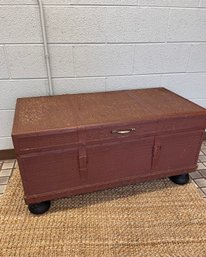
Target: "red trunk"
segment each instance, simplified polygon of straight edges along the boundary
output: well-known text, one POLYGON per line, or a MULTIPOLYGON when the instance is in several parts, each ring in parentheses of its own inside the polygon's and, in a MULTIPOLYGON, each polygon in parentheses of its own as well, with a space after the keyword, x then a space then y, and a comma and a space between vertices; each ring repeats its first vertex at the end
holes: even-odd
POLYGON ((151 89, 131 90, 115 92, 42 97, 18 99, 12 136, 19 165, 25 194, 25 200, 27 204, 93 191, 145 180, 176 175, 195 170, 206 124, 206 110, 199 106, 163 88, 151 89))

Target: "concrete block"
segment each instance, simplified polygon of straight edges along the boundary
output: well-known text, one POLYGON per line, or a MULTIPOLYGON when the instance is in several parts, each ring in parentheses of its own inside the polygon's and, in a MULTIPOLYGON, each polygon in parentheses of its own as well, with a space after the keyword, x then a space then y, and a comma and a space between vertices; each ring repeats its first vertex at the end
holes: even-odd
POLYGON ((178 74, 162 75, 162 86, 165 87, 182 96, 189 99, 195 98, 197 99, 202 98, 206 98, 206 73, 187 73, 183 74, 178 74))
POLYGON ((169 10, 164 8, 147 8, 125 7, 112 7, 107 9, 106 34, 107 42, 164 42, 165 40, 167 28, 167 22, 168 18, 169 10))
MULTIPOLYGON (((19 5, 32 4, 37 4, 36 0, 15 0, 15 5, 19 5)), ((14 1, 12 0, 0 0, 0 5, 14 5, 14 1)))
POLYGON ((9 74, 6 61, 6 58, 3 46, 0 46, 0 78, 9 78, 9 74))
POLYGON ((129 89, 148 88, 157 87, 161 86, 161 75, 140 75, 138 76, 116 76, 108 77, 106 80, 106 91, 123 90, 129 89))
POLYGON ((134 73, 137 74, 158 73, 181 72, 185 72, 189 57, 190 45, 186 44, 151 44, 147 45, 139 44, 141 45, 136 45, 135 50, 134 73))
MULTIPOLYGON (((43 0, 43 3, 46 4, 67 5, 135 5, 137 4, 137 0, 43 0)), ((15 5, 19 5, 30 4, 37 5, 37 0, 15 0, 15 5)), ((12 0, 0 0, 0 5, 3 4, 14 4, 14 1, 12 0)))
POLYGON ((74 4, 79 4, 96 5, 135 5, 137 4, 137 0, 71 0, 71 3, 74 4))
MULTIPOLYGON (((47 75, 44 53, 43 45, 13 45, 6 47, 8 54, 12 78, 45 78, 47 75)), ((57 77, 70 77, 74 76, 72 46, 68 45, 50 45, 49 48, 51 56, 51 62, 52 76, 57 77)))
POLYGON ((199 5, 199 0, 138 0, 138 4, 140 5, 147 6, 166 6, 183 7, 198 7, 199 5))
POLYGON ((181 7, 199 7, 199 0, 168 0, 168 6, 181 7))
MULTIPOLYGON (((71 5, 72 1, 73 0, 43 0, 44 4, 47 5, 47 4, 50 5, 50 4, 53 5, 53 4, 58 5, 71 5)), ((35 1, 37 0, 33 0, 35 1)))
POLYGON ((147 6, 168 6, 168 0, 138 0, 138 5, 147 6))
POLYGON ((12 110, 0 110, 0 120, 4 122, 0 122, 0 138, 3 137, 9 137, 11 136, 12 124, 13 126, 14 111, 12 110))
POLYGON ((49 94, 48 89, 48 85, 47 80, 41 80, 43 79, 34 80, 30 79, 28 80, 0 80, 0 109, 3 110, 11 109, 15 109, 16 99, 21 97, 42 96, 47 95, 49 94))
POLYGON ((206 21, 206 10, 204 9, 172 9, 170 13, 169 25, 168 30, 168 40, 169 42, 180 41, 206 41, 206 31, 205 27, 206 21))
POLYGON ((132 73, 133 61, 134 50, 134 46, 130 45, 86 45, 82 46, 74 46, 74 57, 76 76, 96 76, 115 75, 119 75, 123 74, 124 75, 132 73))
POLYGON ((8 56, 10 67, 11 74, 12 78, 45 78, 47 75, 45 64, 44 53, 43 46, 41 45, 7 45, 6 48, 8 55, 8 56))
POLYGON ((37 6, 28 5, 24 6, 13 5, 2 5, 0 8, 0 28, 1 34, 0 39, 0 43, 37 43, 42 42, 42 35, 40 27, 40 20, 38 8, 37 6))
POLYGON ((58 95, 65 94, 81 93, 96 92, 104 92, 105 90, 105 78, 98 78, 92 77, 94 78, 82 78, 54 79, 54 90, 55 94, 60 94, 58 95))
POLYGON ((13 143, 11 137, 0 137, 0 150, 11 149, 15 148, 13 147, 13 143))
POLYGON ((102 7, 77 7, 79 8, 62 6, 53 7, 47 6, 45 9, 48 28, 48 38, 49 42, 54 43, 70 43, 101 42, 105 42, 105 32, 106 12, 106 8, 102 7))
POLYGON ((189 62, 187 69, 187 71, 192 72, 197 72, 206 71, 206 44, 195 44, 197 45, 192 45, 191 52, 191 54, 189 62))
POLYGON ((133 42, 138 41, 139 34, 138 36, 137 31, 137 24, 139 20, 137 20, 138 15, 137 14, 137 8, 131 7, 114 7, 110 8, 107 8, 107 12, 106 27, 105 31, 106 33, 106 38, 107 42, 133 42))
POLYGON ((50 45, 49 47, 51 56, 51 60, 52 76, 55 77, 70 77, 74 76, 73 54, 73 49, 71 45, 64 45, 60 44, 62 45, 50 45))
POLYGON ((206 0, 200 0, 200 7, 206 7, 206 0))

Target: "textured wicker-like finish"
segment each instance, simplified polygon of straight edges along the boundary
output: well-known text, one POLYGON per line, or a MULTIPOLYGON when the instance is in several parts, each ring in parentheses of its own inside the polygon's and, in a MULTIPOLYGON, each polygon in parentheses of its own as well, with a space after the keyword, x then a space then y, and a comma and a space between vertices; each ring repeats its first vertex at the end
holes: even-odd
POLYGON ((149 182, 82 195, 56 201, 52 203, 52 207, 50 212, 40 217, 31 215, 23 202, 23 194, 19 171, 15 171, 5 194, 0 199, 0 256, 23 257, 55 257, 137 257, 141 256, 148 257, 154 256, 163 257, 171 256, 198 257, 206 257, 206 206, 205 202, 198 194, 192 184, 181 186, 174 185, 169 179, 156 180, 149 182))

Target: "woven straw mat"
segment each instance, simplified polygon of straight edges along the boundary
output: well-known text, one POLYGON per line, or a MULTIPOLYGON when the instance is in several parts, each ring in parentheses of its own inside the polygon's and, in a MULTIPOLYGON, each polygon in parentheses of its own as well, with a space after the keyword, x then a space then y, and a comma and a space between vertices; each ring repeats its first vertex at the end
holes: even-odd
POLYGON ((18 170, 15 170, 4 195, 0 197, 0 256, 5 257, 119 257, 165 257, 169 256, 180 257, 206 257, 206 203, 198 194, 193 184, 178 186, 166 179, 157 180, 83 195, 75 196, 65 199, 53 201, 50 211, 43 215, 37 216, 30 214, 24 202, 22 186, 18 170))

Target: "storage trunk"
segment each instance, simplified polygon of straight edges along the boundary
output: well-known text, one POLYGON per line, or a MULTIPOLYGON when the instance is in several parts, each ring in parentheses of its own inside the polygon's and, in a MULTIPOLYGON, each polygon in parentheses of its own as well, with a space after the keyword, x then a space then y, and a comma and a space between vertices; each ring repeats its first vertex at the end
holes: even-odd
POLYGON ((189 172, 195 170, 206 124, 206 110, 195 104, 163 88, 131 90, 112 92, 26 98, 18 99, 17 103, 12 136, 19 166, 25 194, 25 202, 29 204, 87 192, 94 191, 146 180, 176 175, 189 172))

